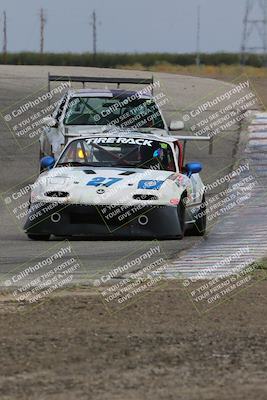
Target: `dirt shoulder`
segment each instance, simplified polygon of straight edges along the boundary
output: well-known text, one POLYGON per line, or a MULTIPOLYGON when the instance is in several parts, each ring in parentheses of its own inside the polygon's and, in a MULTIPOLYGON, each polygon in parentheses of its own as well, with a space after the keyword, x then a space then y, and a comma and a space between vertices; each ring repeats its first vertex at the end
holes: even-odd
POLYGON ((267 304, 267 281, 262 281, 207 313, 199 315, 181 285, 176 282, 169 283, 167 287, 155 291, 136 303, 113 315, 106 311, 95 289, 72 290, 50 299, 37 307, 27 308, 3 298, 0 304, 1 380, 1 399, 63 399, 130 400, 155 399, 197 399, 265 399, 267 391, 266 379, 267 321, 264 317, 267 304))

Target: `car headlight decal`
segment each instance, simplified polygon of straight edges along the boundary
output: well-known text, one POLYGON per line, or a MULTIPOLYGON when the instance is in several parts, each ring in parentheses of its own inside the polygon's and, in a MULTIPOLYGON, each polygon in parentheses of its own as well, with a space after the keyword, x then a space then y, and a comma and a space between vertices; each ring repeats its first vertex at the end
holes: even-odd
POLYGON ((159 190, 164 182, 165 181, 153 180, 140 180, 138 184, 138 189, 156 190, 159 190))

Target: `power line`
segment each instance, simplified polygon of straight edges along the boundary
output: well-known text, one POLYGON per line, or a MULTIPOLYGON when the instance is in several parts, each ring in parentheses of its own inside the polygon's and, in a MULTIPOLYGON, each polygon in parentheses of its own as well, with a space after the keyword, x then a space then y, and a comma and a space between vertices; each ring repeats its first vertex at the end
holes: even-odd
POLYGON ((197 10, 197 35, 196 52, 196 64, 199 68, 200 64, 200 25, 201 21, 200 10, 201 10, 200 5, 198 5, 197 10))
POLYGON ((6 11, 4 11, 3 14, 3 59, 5 65, 7 61, 7 24, 6 11))
POLYGON ((90 23, 91 27, 92 25, 93 41, 93 50, 94 58, 97 54, 97 18, 96 11, 94 10, 91 16, 92 20, 90 23))
POLYGON ((246 4, 245 13, 243 21, 243 30, 241 47, 240 60, 241 64, 245 65, 248 57, 248 53, 255 52, 262 53, 263 59, 263 65, 267 66, 267 0, 247 0, 246 4), (257 45, 250 46, 250 40, 253 33, 257 33, 257 45), (253 18, 253 12, 255 8, 257 4, 261 14, 261 18, 253 18))
POLYGON ((40 14, 40 53, 43 54, 44 50, 44 33, 45 25, 47 21, 47 20, 44 13, 44 9, 42 8, 41 7, 40 14))

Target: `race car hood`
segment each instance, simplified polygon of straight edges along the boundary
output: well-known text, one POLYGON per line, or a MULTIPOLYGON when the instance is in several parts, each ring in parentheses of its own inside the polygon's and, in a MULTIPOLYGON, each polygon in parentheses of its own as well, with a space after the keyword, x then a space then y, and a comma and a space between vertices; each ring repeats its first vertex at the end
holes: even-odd
POLYGON ((170 171, 165 171, 148 169, 92 167, 62 167, 60 168, 55 168, 48 172, 43 173, 38 179, 33 186, 31 200, 32 202, 43 201, 47 202, 56 201, 60 203, 97 205, 102 204, 133 204, 140 203, 140 201, 158 204, 170 204, 170 199, 179 199, 179 197, 189 184, 189 179, 184 175, 170 171))

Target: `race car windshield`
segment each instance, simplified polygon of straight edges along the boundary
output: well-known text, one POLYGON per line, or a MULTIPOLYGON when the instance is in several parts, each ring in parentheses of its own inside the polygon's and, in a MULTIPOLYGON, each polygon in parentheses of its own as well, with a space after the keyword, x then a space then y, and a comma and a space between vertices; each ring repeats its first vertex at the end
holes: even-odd
POLYGON ((124 128, 134 127, 135 128, 155 128, 164 129, 164 123, 158 108, 154 100, 152 99, 142 99, 138 98, 133 100, 129 97, 112 98, 108 97, 78 97, 70 100, 66 112, 64 120, 64 125, 105 125, 118 126, 124 128))
POLYGON ((87 139, 78 139, 70 143, 58 161, 57 166, 69 165, 70 166, 84 166, 107 167, 123 167, 132 168, 153 169, 175 171, 175 166, 172 149, 168 143, 141 138, 111 137, 96 137, 87 139))

